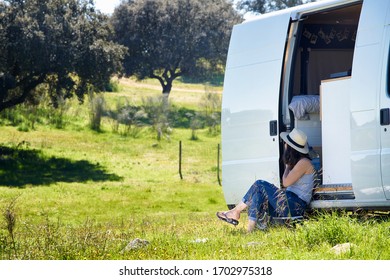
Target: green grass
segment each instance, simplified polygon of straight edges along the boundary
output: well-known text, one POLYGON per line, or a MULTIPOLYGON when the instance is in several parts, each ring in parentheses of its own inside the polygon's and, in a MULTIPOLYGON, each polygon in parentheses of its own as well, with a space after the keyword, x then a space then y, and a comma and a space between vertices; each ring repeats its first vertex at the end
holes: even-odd
MULTIPOLYGON (((245 230, 246 218, 245 213, 236 228, 216 220, 215 211, 226 209, 222 189, 218 184, 216 169, 217 163, 217 146, 220 141, 220 134, 210 134, 207 128, 198 131, 198 141, 190 141, 191 129, 176 127, 168 138, 157 142, 155 133, 148 127, 142 128, 139 136, 135 138, 111 132, 110 119, 104 118, 101 132, 93 132, 88 125, 88 104, 79 105, 75 101, 66 113, 66 125, 61 130, 49 123, 46 116, 25 132, 3 120, 0 130, 0 259, 150 259, 157 260, 190 259, 202 260, 247 259, 390 259, 390 224, 387 218, 370 218, 364 220, 344 213, 318 214, 294 228, 275 227, 266 232, 247 234, 245 230), (340 243, 354 243, 352 250, 340 255, 333 253, 330 248, 340 243), (125 249, 128 244, 136 238, 147 240, 147 245, 132 249, 125 249), (182 181, 178 172, 179 141, 182 141, 183 152, 182 181)), ((108 106, 114 106, 116 99, 126 97, 136 104, 144 97, 159 94, 154 83, 124 83, 119 84, 120 92, 105 94, 108 106)), ((185 85, 179 83, 170 98, 176 107, 189 110, 197 107, 203 86, 199 85, 185 85)), ((216 92, 220 93, 221 88, 214 88, 216 92)))

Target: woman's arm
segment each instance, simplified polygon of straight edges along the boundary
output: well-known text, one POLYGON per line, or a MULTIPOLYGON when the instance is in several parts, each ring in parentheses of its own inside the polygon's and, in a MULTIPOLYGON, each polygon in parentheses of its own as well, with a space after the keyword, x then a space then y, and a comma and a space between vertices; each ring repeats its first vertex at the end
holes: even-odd
POLYGON ((287 164, 283 175, 282 182, 284 187, 287 187, 293 184, 297 181, 305 174, 311 172, 312 168, 312 167, 311 163, 309 159, 302 159, 298 161, 298 162, 294 167, 292 170, 287 164))

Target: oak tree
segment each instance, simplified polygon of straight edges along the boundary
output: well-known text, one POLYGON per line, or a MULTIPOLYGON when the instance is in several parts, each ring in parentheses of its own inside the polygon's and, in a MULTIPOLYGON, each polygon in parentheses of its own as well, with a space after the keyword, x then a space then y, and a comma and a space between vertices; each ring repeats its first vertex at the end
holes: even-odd
POLYGON ((184 75, 196 75, 207 69, 216 69, 225 63, 232 26, 241 21, 241 17, 233 7, 232 2, 224 0, 154 0, 134 1, 124 1, 115 9, 111 21, 114 28, 116 41, 129 48, 124 62, 125 74, 129 76, 134 76, 139 79, 154 78, 158 80, 162 87, 162 92, 168 95, 171 91, 173 81, 178 77, 184 75))
POLYGON ((95 10, 93 0, 2 0, 0 4, 0 111, 24 102, 35 99, 42 91, 37 90, 39 86, 45 85, 55 105, 58 97, 67 98, 76 95, 82 100, 85 93, 89 91, 102 91, 112 75, 120 70, 126 49, 109 39, 112 32, 109 26, 107 16, 95 10))

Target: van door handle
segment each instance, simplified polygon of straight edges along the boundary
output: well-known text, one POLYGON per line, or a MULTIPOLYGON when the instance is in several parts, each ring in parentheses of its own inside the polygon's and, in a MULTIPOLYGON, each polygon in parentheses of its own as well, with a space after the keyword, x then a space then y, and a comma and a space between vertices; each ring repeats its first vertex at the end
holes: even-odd
POLYGON ((383 126, 390 125, 390 108, 384 108, 386 109, 381 109, 380 112, 380 125, 383 126))
POLYGON ((277 136, 278 134, 277 124, 277 120, 273 120, 271 121, 270 122, 270 136, 277 136))

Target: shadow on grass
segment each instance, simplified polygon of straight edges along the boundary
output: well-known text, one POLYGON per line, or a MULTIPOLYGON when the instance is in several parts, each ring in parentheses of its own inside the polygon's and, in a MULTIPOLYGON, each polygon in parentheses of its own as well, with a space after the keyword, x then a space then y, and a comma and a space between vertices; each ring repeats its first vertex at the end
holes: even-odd
POLYGON ((43 155, 41 151, 37 150, 20 149, 0 146, 0 186, 20 187, 21 188, 30 185, 36 186, 41 185, 49 185, 58 182, 75 182, 98 181, 118 181, 123 178, 114 174, 107 173, 105 169, 98 164, 93 164, 85 160, 73 161, 65 158, 47 157, 43 155))

